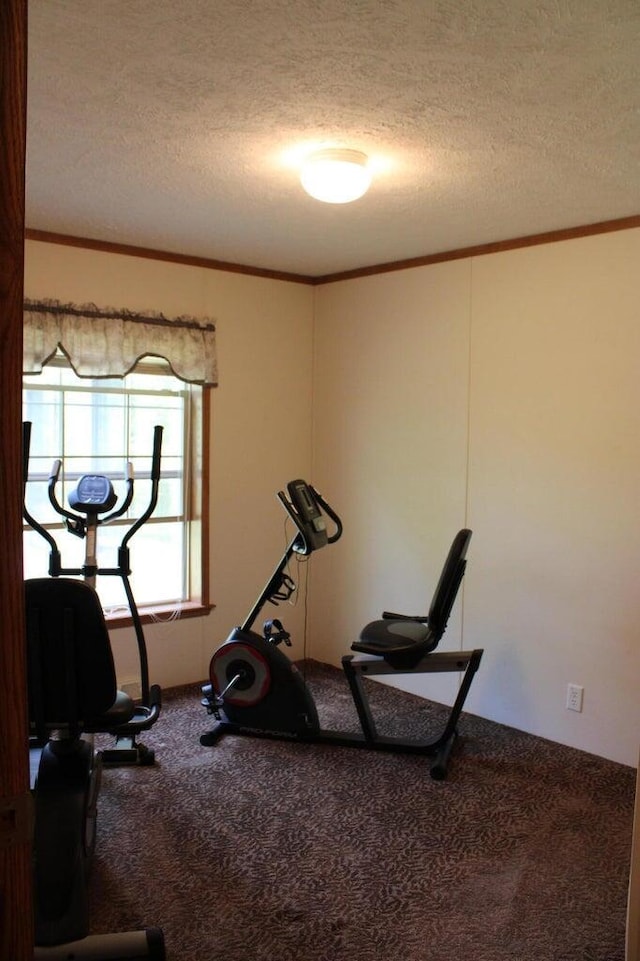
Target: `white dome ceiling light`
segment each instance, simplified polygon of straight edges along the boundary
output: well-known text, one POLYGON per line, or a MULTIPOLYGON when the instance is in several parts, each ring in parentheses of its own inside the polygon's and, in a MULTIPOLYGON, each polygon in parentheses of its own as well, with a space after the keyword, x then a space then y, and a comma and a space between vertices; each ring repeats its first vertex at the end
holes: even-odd
POLYGON ((368 158, 362 151, 339 148, 326 148, 315 152, 306 157, 302 165, 300 177, 302 185, 308 194, 318 200, 328 203, 339 204, 352 202, 365 194, 371 184, 371 173, 368 167, 368 158))

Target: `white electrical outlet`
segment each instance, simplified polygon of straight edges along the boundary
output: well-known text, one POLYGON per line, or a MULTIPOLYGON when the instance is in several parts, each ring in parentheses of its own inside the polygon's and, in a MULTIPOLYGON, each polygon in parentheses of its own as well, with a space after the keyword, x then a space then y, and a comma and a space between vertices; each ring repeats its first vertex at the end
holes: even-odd
POLYGON ((578 684, 569 683, 567 687, 566 708, 577 712, 581 712, 583 707, 583 700, 584 688, 578 684))

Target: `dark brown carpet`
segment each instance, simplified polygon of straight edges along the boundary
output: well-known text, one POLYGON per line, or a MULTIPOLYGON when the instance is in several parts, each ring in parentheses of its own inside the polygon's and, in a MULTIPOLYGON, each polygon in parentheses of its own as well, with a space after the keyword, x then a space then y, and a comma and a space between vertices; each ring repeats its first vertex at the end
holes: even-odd
MULTIPOLYGON (((465 714, 447 781, 432 781, 425 758, 230 736, 214 747, 200 747, 199 737, 211 724, 195 686, 166 693, 162 718, 144 740, 158 752, 156 767, 107 769, 104 774, 99 817, 99 839, 92 880, 93 930, 100 933, 157 924, 164 929, 169 961, 381 961, 622 961, 635 779, 635 770, 465 714)), ((442 707, 369 682, 381 732, 422 734, 424 726, 445 716, 442 707)), ((324 726, 358 729, 346 682, 337 669, 310 662, 306 668, 324 726)))

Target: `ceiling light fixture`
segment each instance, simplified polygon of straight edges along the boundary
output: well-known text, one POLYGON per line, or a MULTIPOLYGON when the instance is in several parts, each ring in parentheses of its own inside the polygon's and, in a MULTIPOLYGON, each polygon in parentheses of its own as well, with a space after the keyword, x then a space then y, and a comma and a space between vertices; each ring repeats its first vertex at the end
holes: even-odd
POLYGON ((368 160, 367 155, 357 150, 338 148, 327 148, 315 152, 306 157, 303 162, 300 177, 303 187, 310 196, 324 202, 338 204, 352 202, 365 194, 371 184, 371 173, 367 166, 368 160))

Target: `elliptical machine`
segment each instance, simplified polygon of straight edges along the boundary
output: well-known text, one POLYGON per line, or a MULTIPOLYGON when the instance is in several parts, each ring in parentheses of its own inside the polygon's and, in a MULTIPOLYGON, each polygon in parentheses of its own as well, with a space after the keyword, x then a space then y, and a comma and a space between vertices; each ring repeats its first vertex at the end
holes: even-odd
MULTIPOLYGON (((94 750, 95 733, 114 733, 133 737, 156 720, 160 707, 160 690, 154 694, 154 707, 140 712, 128 695, 118 690, 110 642, 100 601, 91 581, 95 558, 81 570, 62 569, 53 537, 30 517, 25 505, 25 517, 51 545, 51 577, 29 579, 25 583, 26 646, 30 735, 29 749, 34 818, 33 842, 35 961, 136 961, 165 959, 164 937, 160 928, 103 935, 89 935, 88 877, 95 847, 97 810, 103 756, 94 750), (88 575, 85 581, 59 576, 67 573, 88 575)), ((95 550, 95 527, 100 506, 106 511, 115 505, 114 495, 92 476, 79 486, 74 502, 99 509, 86 512, 95 550)), ((23 427, 23 469, 25 489, 28 474, 30 423, 23 427)), ((50 476, 50 499, 57 504, 53 490, 59 471, 59 462, 50 476)), ((155 472, 159 472, 160 434, 154 446, 155 472)), ((143 751, 147 764, 152 753, 143 751)))
POLYGON ((340 539, 343 523, 325 499, 309 484, 298 478, 277 495, 297 530, 242 626, 236 627, 213 655, 210 664, 210 683, 202 688, 204 707, 217 719, 212 729, 200 737, 201 745, 210 746, 226 733, 272 738, 282 738, 394 752, 423 754, 433 758, 430 775, 439 781, 445 778, 463 706, 482 656, 483 650, 432 653, 443 635, 466 568, 466 555, 472 532, 465 528, 456 534, 448 554, 427 615, 413 616, 383 612, 382 619, 368 623, 351 649, 358 653, 342 657, 342 664, 362 730, 356 733, 321 729, 315 701, 299 670, 280 649, 280 645, 291 646, 290 636, 278 619, 266 620, 262 636, 251 629, 265 604, 289 599, 296 586, 286 570, 293 555, 306 556, 340 539), (443 731, 433 739, 421 739, 384 736, 378 733, 363 682, 364 677, 435 672, 455 672, 463 675, 458 692, 443 731), (334 530, 329 536, 325 515, 332 521, 334 530))
MULTIPOLYGON (((48 479, 48 498, 56 513, 63 517, 69 532, 85 541, 85 558, 82 567, 63 567, 59 548, 53 535, 30 514, 25 503, 23 511, 26 522, 49 543, 49 574, 52 578, 82 576, 87 584, 95 588, 97 576, 117 576, 122 580, 135 633, 139 661, 141 696, 131 719, 114 731, 115 747, 102 752, 103 763, 152 765, 155 759, 154 752, 138 741, 137 736, 154 725, 161 712, 161 688, 157 685, 150 685, 147 651, 142 623, 129 580, 131 572, 129 544, 132 538, 153 514, 157 503, 160 472, 163 427, 157 425, 154 430, 150 496, 147 508, 125 533, 117 552, 118 566, 107 568, 98 566, 96 557, 98 528, 124 515, 132 501, 134 493, 134 475, 131 463, 127 464, 125 479, 126 491, 122 503, 117 507, 117 497, 110 479, 106 475, 88 474, 82 476, 68 498, 71 510, 64 508, 57 499, 56 488, 62 465, 59 459, 54 461, 48 479)), ((31 424, 27 421, 23 427, 27 468, 31 424)))

